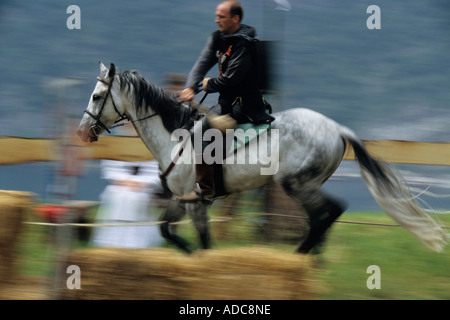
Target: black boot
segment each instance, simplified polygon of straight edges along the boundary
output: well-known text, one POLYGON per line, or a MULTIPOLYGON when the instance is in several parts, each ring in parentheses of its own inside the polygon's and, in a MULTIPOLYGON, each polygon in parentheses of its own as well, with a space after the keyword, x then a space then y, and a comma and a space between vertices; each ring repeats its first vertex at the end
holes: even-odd
POLYGON ((214 199, 215 192, 214 191, 214 165, 209 165, 202 162, 202 163, 195 165, 196 169, 197 181, 197 186, 189 193, 185 195, 177 197, 177 199, 183 202, 194 202, 201 201, 205 203, 212 203, 214 199))

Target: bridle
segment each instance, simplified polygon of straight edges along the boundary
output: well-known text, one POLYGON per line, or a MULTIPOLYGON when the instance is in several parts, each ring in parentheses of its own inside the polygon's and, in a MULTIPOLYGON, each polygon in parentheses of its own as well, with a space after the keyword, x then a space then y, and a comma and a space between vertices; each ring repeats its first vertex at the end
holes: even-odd
MULTIPOLYGON (((100 77, 97 77, 97 80, 107 85, 108 86, 108 90, 102 104, 100 110, 96 116, 87 109, 83 111, 86 113, 96 121, 93 125, 89 127, 88 135, 94 140, 97 141, 103 129, 109 133, 111 133, 110 129, 123 125, 118 123, 126 120, 133 123, 134 122, 139 121, 150 118, 157 115, 156 112, 150 115, 140 119, 135 120, 131 120, 124 114, 120 113, 114 101, 111 91, 114 79, 109 82, 104 79, 100 77), (108 128, 100 119, 108 97, 111 97, 111 101, 115 111, 120 117, 113 124, 113 125, 108 128)), ((160 177, 165 181, 166 178, 173 169, 177 161, 182 155, 186 145, 189 140, 186 140, 174 159, 160 177)), ((200 102, 198 108, 205 99, 207 95, 207 92, 200 102)))
POLYGON ((98 141, 98 138, 101 133, 102 129, 106 130, 108 133, 112 133, 107 126, 100 119, 107 100, 110 95, 112 103, 115 111, 119 114, 120 118, 113 123, 115 124, 124 120, 128 120, 128 117, 125 115, 120 113, 114 101, 113 97, 111 93, 111 89, 113 84, 113 79, 109 82, 97 76, 97 80, 107 85, 108 86, 108 90, 102 104, 100 110, 96 116, 87 109, 83 111, 90 116, 96 121, 89 129, 88 135, 92 138, 98 141))
POLYGON ((96 141, 97 141, 103 129, 109 133, 111 133, 110 129, 123 125, 118 123, 126 120, 132 122, 139 121, 150 118, 158 114, 155 113, 138 120, 131 121, 125 114, 121 114, 116 105, 112 96, 111 91, 114 79, 109 82, 104 79, 100 77, 97 77, 97 80, 107 85, 108 86, 108 90, 99 111, 96 116, 87 109, 83 111, 90 116, 96 121, 93 125, 89 127, 88 135, 96 141), (115 111, 120 117, 113 124, 113 125, 108 128, 100 119, 108 97, 110 96, 113 107, 115 111))

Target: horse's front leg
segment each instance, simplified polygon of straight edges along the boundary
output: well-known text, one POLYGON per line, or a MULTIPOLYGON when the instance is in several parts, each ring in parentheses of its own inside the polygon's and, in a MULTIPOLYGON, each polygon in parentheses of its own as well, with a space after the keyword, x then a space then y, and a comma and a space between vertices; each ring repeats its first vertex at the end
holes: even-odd
POLYGON ((192 252, 189 248, 189 243, 187 241, 176 234, 176 225, 171 226, 170 223, 177 222, 181 220, 186 213, 184 205, 179 204, 175 199, 171 199, 166 210, 159 220, 163 222, 160 226, 161 235, 167 240, 173 243, 179 247, 179 248, 188 253, 192 252))
POLYGON ((208 209, 209 205, 202 203, 186 203, 186 210, 188 214, 191 218, 197 231, 203 248, 208 250, 210 247, 210 239, 208 219, 208 209))

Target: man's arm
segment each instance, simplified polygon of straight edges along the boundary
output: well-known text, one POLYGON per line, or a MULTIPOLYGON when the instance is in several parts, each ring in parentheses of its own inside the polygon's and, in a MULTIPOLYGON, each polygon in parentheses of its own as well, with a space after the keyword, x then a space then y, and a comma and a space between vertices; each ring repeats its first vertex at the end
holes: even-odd
POLYGON ((194 66, 190 72, 187 79, 186 84, 186 88, 191 88, 196 90, 198 85, 203 79, 209 70, 217 63, 217 59, 216 55, 214 51, 213 42, 213 38, 214 37, 210 36, 207 43, 204 48, 194 66))

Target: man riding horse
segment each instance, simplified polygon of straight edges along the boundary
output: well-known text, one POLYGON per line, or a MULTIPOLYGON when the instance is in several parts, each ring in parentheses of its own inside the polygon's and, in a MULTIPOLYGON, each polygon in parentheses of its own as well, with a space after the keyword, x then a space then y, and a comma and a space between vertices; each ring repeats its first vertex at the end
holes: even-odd
MULTIPOLYGON (((225 1, 218 6, 216 12, 219 30, 213 33, 188 78, 187 87, 180 94, 181 100, 190 101, 194 98, 196 85, 203 80, 203 89, 207 92, 220 92, 215 118, 210 113, 194 126, 194 137, 201 123, 209 121, 212 127, 217 118, 231 114, 237 122, 270 123, 271 130, 267 130, 260 136, 271 142, 277 153, 277 171, 272 175, 261 174, 263 156, 255 153, 256 162, 237 165, 224 161, 223 179, 225 192, 234 193, 257 188, 273 181, 281 185, 286 193, 296 201, 309 218, 309 231, 296 252, 305 254, 322 242, 326 231, 345 210, 343 203, 321 190, 323 183, 329 179, 341 162, 347 147, 351 146, 361 169, 361 175, 371 194, 385 212, 432 250, 441 251, 449 238, 445 229, 438 223, 419 205, 402 178, 386 164, 371 157, 363 143, 352 130, 313 110, 302 108, 292 108, 276 113, 276 120, 265 113, 265 104, 258 89, 258 62, 255 48, 257 43, 254 29, 241 24, 242 10, 236 1, 225 1), (217 78, 203 79, 210 68, 218 61, 221 72, 217 78)), ((170 224, 181 220, 186 213, 191 217, 204 249, 210 247, 207 202, 214 197, 212 167, 202 163, 202 153, 196 159, 196 168, 201 194, 191 191, 196 179, 192 163, 174 163, 173 152, 180 142, 172 139, 175 130, 191 127, 193 109, 179 102, 179 98, 150 83, 135 71, 116 72, 113 62, 108 69, 100 62, 100 75, 76 133, 84 141, 95 142, 104 131, 109 131, 118 121, 127 120, 132 123, 142 140, 164 171, 168 188, 176 195, 195 202, 183 206, 171 199, 169 207, 162 217, 161 232, 168 239, 187 252, 191 252, 188 242, 175 233, 170 224), (198 203, 199 199, 207 204, 198 203)), ((194 154, 191 149, 187 154, 189 161, 194 154)), ((226 160, 235 156, 229 155, 226 160)))
MULTIPOLYGON (((218 103, 212 109, 203 122, 202 130, 203 132, 211 126, 223 129, 233 129, 236 122, 241 123, 251 122, 255 124, 270 123, 275 119, 266 113, 266 104, 260 92, 259 83, 258 43, 255 28, 241 23, 243 16, 243 9, 239 2, 232 0, 226 0, 218 5, 216 9, 216 22, 218 26, 218 30, 212 33, 198 60, 189 74, 185 89, 181 91, 179 98, 184 101, 190 101, 194 98, 198 84, 202 83, 203 90, 207 93, 219 93, 218 103), (219 67, 219 75, 215 78, 204 78, 207 73, 217 62, 219 67)), ((179 200, 190 202, 200 200, 210 203, 214 197, 214 164, 207 164, 202 160, 203 154, 195 154, 197 181, 197 187, 189 193, 178 197, 179 200)), ((203 141, 203 150, 208 143, 203 141)))

